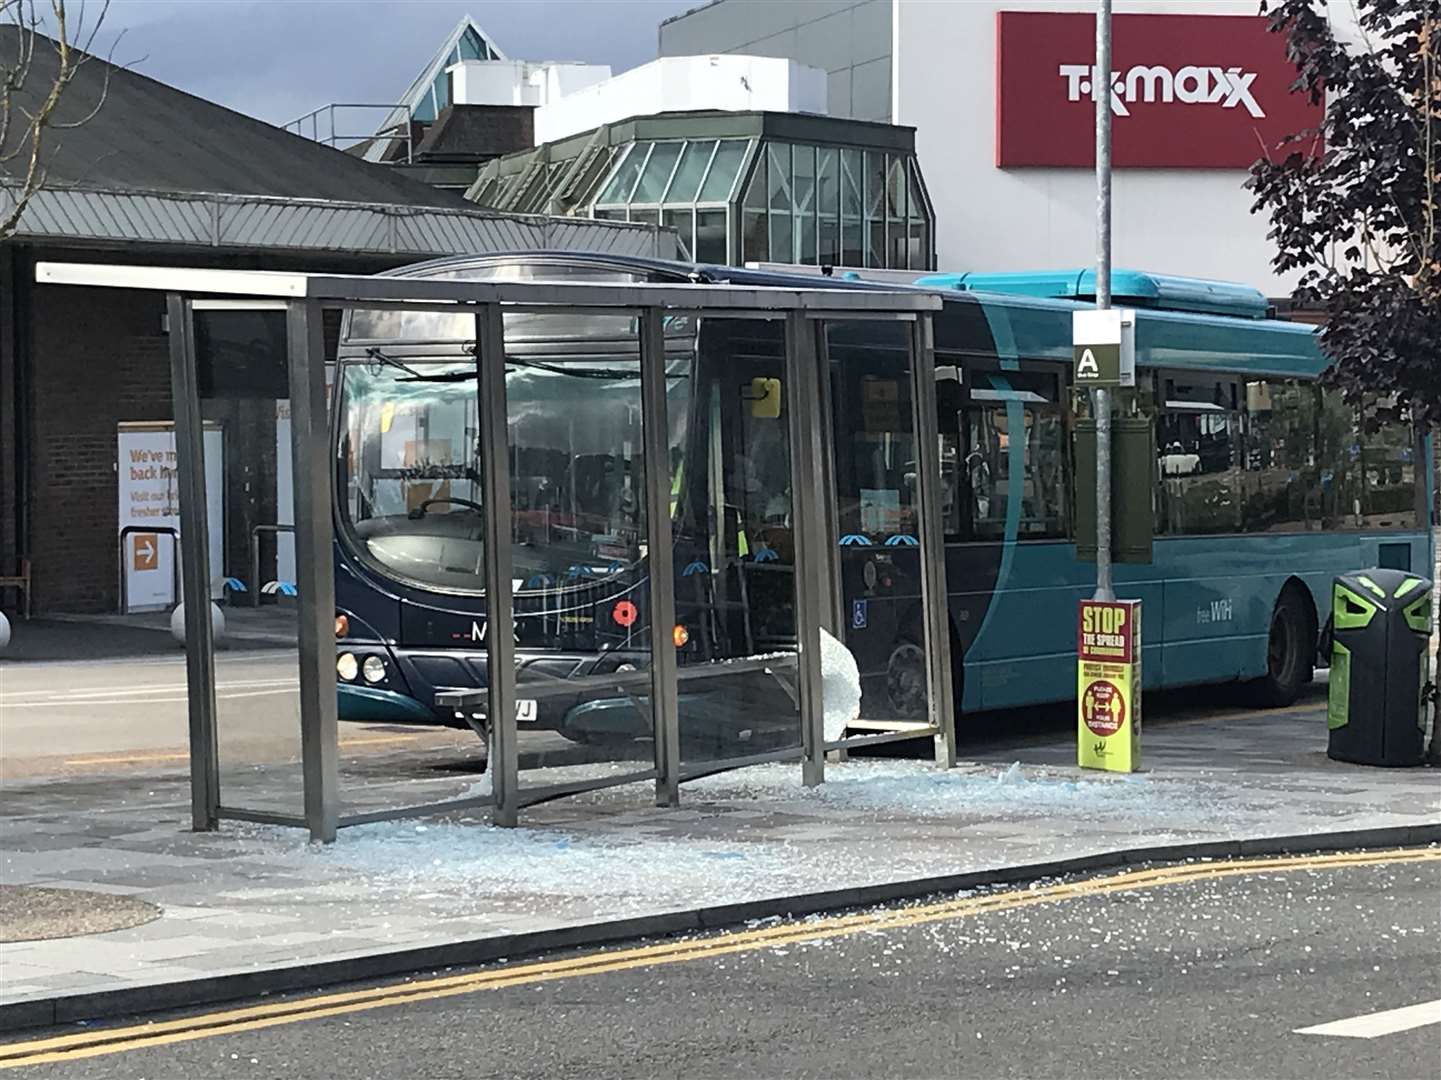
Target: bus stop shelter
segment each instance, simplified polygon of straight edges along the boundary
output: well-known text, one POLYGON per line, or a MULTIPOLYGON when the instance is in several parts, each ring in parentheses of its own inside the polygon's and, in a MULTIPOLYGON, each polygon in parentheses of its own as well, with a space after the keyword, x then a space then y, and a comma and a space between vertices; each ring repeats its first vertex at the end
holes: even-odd
POLYGON ((939 489, 941 471, 931 319, 941 299, 924 291, 593 282, 464 280, 40 262, 37 282, 166 293, 180 512, 179 552, 184 597, 207 597, 213 578, 207 535, 202 404, 206 380, 197 360, 196 312, 215 306, 285 309, 284 393, 288 393, 298 610, 299 746, 303 780, 303 813, 285 814, 227 803, 220 786, 214 642, 207 604, 184 604, 192 827, 208 831, 227 819, 302 827, 317 841, 332 841, 341 826, 489 805, 497 825, 515 825, 522 806, 606 786, 653 781, 658 805, 677 805, 680 783, 695 776, 763 761, 799 758, 805 785, 822 783, 827 750, 917 735, 934 735, 939 765, 954 765, 955 755, 939 489), (335 647, 335 465, 322 318, 327 309, 461 314, 474 319, 473 357, 478 408, 487 617, 493 625, 510 626, 514 614, 505 319, 510 314, 605 313, 629 318, 638 342, 644 469, 648 626, 667 629, 677 622, 669 480, 665 338, 667 321, 679 317, 781 321, 790 401, 806 405, 788 409, 794 552, 795 694, 801 737, 797 748, 722 760, 687 769, 682 762, 677 686, 686 678, 705 678, 704 665, 680 672, 668 635, 654 635, 649 668, 607 680, 644 701, 655 755, 652 767, 546 786, 522 787, 517 768, 516 659, 512 634, 486 633, 487 686, 445 702, 461 714, 481 703, 489 722, 491 792, 470 797, 346 814, 339 793, 335 647), (842 626, 826 328, 834 324, 879 320, 901 325, 913 429, 927 702, 924 724, 844 742, 825 738, 820 635, 842 626))

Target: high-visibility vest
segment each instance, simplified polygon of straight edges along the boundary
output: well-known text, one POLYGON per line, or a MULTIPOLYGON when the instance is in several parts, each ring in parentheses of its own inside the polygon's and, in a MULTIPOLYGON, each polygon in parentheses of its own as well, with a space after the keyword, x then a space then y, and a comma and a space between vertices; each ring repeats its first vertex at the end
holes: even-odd
MULTIPOLYGON (((672 520, 676 514, 683 482, 684 470, 684 460, 678 463, 672 476, 669 507, 672 520)), ((750 554, 750 548, 747 534, 745 530, 743 517, 738 515, 737 526, 737 553, 740 558, 747 558, 750 554)))

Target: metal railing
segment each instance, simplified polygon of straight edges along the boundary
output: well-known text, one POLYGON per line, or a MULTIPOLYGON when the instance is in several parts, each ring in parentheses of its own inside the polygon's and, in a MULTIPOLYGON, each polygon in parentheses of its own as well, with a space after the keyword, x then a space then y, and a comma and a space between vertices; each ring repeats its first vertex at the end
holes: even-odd
MULTIPOLYGON (((283 125, 283 130, 337 149, 346 150, 360 143, 376 143, 385 148, 398 143, 404 147, 403 163, 410 165, 413 161, 412 114, 409 106, 397 104, 330 103, 283 125), (338 110, 382 111, 381 125, 398 110, 404 113, 403 119, 391 125, 380 127, 372 131, 348 132, 338 130, 337 124, 345 125, 343 116, 338 122, 336 114, 338 110)), ((365 126, 362 118, 355 126, 365 126)))
POLYGON ((274 524, 258 524, 252 529, 250 538, 251 598, 251 606, 257 608, 261 605, 262 584, 260 578, 260 547, 259 538, 262 533, 281 534, 294 534, 295 530, 294 525, 274 524))
MULTIPOLYGON (((119 548, 119 610, 121 614, 128 614, 129 610, 127 557, 129 553, 128 539, 135 534, 151 533, 170 537, 173 549, 172 556, 172 582, 173 598, 178 602, 181 596, 180 579, 180 560, 178 556, 178 530, 174 527, 154 525, 127 525, 120 529, 118 538, 119 548)), ((155 556, 158 564, 158 550, 155 556)))

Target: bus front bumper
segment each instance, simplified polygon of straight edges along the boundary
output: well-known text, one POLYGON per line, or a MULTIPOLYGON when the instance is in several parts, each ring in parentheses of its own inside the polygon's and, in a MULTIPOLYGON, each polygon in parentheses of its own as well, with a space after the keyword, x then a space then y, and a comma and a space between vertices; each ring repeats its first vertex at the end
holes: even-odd
POLYGON ((417 723, 435 726, 443 726, 435 713, 408 695, 378 688, 338 682, 338 718, 343 721, 381 723, 417 723))

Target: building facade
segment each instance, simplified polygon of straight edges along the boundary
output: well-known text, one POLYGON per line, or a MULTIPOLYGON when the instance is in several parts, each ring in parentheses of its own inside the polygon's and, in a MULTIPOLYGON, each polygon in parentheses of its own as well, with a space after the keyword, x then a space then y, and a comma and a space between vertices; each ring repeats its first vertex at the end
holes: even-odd
MULTIPOLYGON (((672 233, 613 221, 516 217, 490 212, 396 171, 312 142, 92 57, 79 70, 56 111, 56 123, 72 125, 46 149, 47 186, 28 203, 14 234, 0 240, 0 575, 11 575, 20 559, 29 562, 35 612, 114 612, 126 588, 133 602, 142 584, 154 584, 158 604, 174 602, 169 544, 148 563, 121 557, 140 548, 121 531, 135 522, 174 527, 174 480, 152 456, 168 439, 173 412, 164 293, 36 284, 37 262, 108 262, 243 269, 371 273, 440 256, 492 251, 573 249, 655 257, 677 254, 672 233)), ((219 576, 248 579, 252 530, 289 521, 277 456, 287 451, 288 404, 277 400, 235 400, 206 402, 206 419, 225 465, 207 485, 219 576)), ((0 216, 13 205, 17 161, 0 162, 0 216)), ((35 86, 46 86, 55 52, 43 43, 34 50, 35 86)), ((14 50, 13 30, 0 25, 0 47, 14 50)), ((334 341, 338 318, 327 327, 334 341)))
MULTIPOLYGON (((947 270, 1020 270, 1089 263, 1094 258, 1095 198, 1090 68, 1094 55, 1094 0, 975 0, 937 4, 914 0, 823 0, 767 5, 719 0, 660 25, 661 56, 714 52, 785 57, 826 71, 830 113, 913 127, 936 213, 937 264, 947 270)), ((1268 32, 1254 0, 1116 0, 1112 106, 1115 144, 1113 246, 1116 263, 1172 274, 1245 281, 1276 297, 1289 291, 1290 279, 1272 272, 1266 220, 1251 213, 1252 197, 1244 187, 1252 161, 1280 150, 1283 137, 1318 120, 1320 110, 1288 92, 1295 71, 1285 59, 1283 39, 1268 32)))
POLYGON ((935 217, 915 152, 914 132, 901 126, 808 114, 708 110, 639 116, 501 158, 486 165, 466 196, 483 206, 511 212, 575 216, 675 229, 686 253, 697 261, 722 264, 763 263, 926 270, 935 268, 933 241, 935 217))

